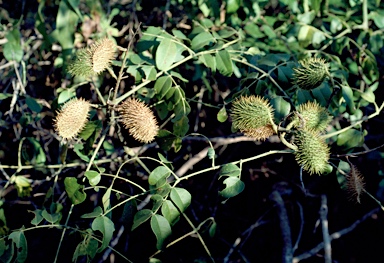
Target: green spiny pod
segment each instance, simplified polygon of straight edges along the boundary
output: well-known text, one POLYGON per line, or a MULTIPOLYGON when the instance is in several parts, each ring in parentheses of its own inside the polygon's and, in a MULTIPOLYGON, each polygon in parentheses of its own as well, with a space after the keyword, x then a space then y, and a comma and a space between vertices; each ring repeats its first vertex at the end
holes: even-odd
POLYGON ((327 127, 332 119, 327 109, 321 106, 316 102, 309 102, 302 104, 298 107, 297 112, 294 117, 292 121, 294 122, 294 126, 309 130, 314 130, 318 132, 323 132, 327 127))
POLYGON ((76 55, 76 59, 69 65, 69 73, 74 76, 83 76, 85 77, 93 75, 99 74, 109 67, 111 63, 115 56, 116 46, 114 42, 107 38, 105 38, 98 41, 86 48, 79 50, 76 55))
POLYGON ((312 57, 307 59, 301 60, 299 62, 302 67, 293 68, 294 73, 293 76, 294 83, 300 88, 306 90, 310 90, 315 88, 319 86, 325 79, 329 74, 329 66, 324 59, 312 57))
POLYGON ((246 135, 254 138, 257 140, 264 140, 270 136, 274 133, 273 126, 273 108, 269 105, 268 101, 261 97, 252 95, 250 96, 242 96, 235 100, 232 105, 231 112, 231 116, 234 128, 238 129, 246 135))
POLYGON ((316 131, 310 130, 299 130, 295 137, 295 143, 298 149, 295 153, 295 158, 299 165, 303 167, 303 169, 311 174, 321 174, 326 172, 328 167, 328 162, 330 154, 328 145, 325 142, 316 131))

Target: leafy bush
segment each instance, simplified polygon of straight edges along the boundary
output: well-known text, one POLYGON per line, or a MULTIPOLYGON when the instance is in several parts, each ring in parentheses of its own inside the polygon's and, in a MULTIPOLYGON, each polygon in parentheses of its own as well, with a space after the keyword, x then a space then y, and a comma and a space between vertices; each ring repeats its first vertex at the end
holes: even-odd
MULTIPOLYGON (((276 1, 170 1, 155 3, 150 1, 114 2, 69 0, 65 1, 40 1, 37 9, 22 8, 19 14, 10 2, 1 11, 1 103, 0 166, 2 173, 0 213, 1 230, 0 257, 3 262, 70 262, 112 261, 125 262, 190 262, 239 262, 296 262, 321 254, 327 262, 356 260, 361 254, 342 255, 332 241, 353 230, 360 223, 383 208, 380 202, 384 197, 381 143, 382 131, 376 128, 382 121, 383 97, 380 93, 383 43, 383 4, 379 1, 276 1), (354 223, 344 220, 329 232, 328 223, 342 216, 341 205, 347 205, 350 215, 362 207, 370 209, 354 223), (255 238, 254 229, 267 223, 273 226, 255 238), (311 232, 316 220, 321 223, 321 238, 311 232)), ((363 254, 364 260, 378 256, 363 254)))

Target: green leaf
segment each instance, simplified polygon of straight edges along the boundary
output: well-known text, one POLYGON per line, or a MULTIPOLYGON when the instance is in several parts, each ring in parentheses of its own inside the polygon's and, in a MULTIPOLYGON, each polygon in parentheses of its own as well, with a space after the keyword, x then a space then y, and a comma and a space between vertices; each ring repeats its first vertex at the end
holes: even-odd
POLYGON ((40 113, 43 107, 41 104, 36 101, 37 100, 31 97, 27 96, 26 99, 26 103, 29 109, 34 112, 39 113, 40 113))
POLYGON ((176 187, 172 189, 170 195, 171 200, 174 202, 181 212, 183 212, 187 209, 191 202, 191 194, 185 189, 176 187))
POLYGON ((0 93, 0 100, 3 100, 9 98, 13 96, 13 94, 7 93, 0 93))
POLYGON ((221 176, 238 177, 240 176, 241 172, 240 168, 236 165, 232 163, 227 163, 229 164, 226 164, 221 168, 220 173, 219 175, 221 176))
POLYGON ((365 91, 365 92, 361 94, 361 97, 365 100, 371 103, 374 103, 375 101, 375 97, 374 93, 370 90, 369 90, 365 91))
POLYGON ((150 224, 151 224, 151 228, 155 235, 157 239, 157 241, 156 248, 159 250, 163 249, 163 248, 168 237, 171 235, 172 231, 169 223, 167 219, 165 217, 156 214, 152 216, 150 224))
POLYGON ((153 206, 152 211, 155 212, 160 208, 163 203, 164 200, 162 195, 156 194, 155 194, 151 196, 151 200, 153 201, 153 206))
POLYGON ((189 41, 189 40, 185 34, 183 33, 182 32, 182 31, 176 29, 172 29, 172 34, 177 38, 183 40, 189 41))
POLYGON ((30 185, 30 183, 26 177, 22 176, 16 176, 15 179, 15 184, 19 186, 20 187, 29 187, 30 185))
POLYGON ((102 123, 100 120, 97 120, 93 121, 88 121, 83 129, 79 134, 79 138, 80 137, 85 141, 89 139, 94 133, 97 133, 101 131, 102 127, 102 123))
POLYGON ((27 162, 29 163, 40 164, 44 164, 46 161, 46 157, 44 149, 41 146, 39 142, 35 138, 31 137, 27 137, 27 139, 24 146, 24 144, 23 143, 22 154, 22 155, 27 162))
POLYGON ((0 248, 2 253, 0 255, 0 260, 5 263, 11 263, 14 258, 14 250, 15 250, 13 245, 9 245, 7 241, 7 244, 5 239, 0 239, 0 248))
POLYGON ((88 156, 85 155, 80 151, 84 149, 84 147, 82 143, 75 143, 74 146, 74 150, 77 155, 84 161, 86 162, 90 162, 88 161, 90 160, 88 156))
POLYGON ((142 209, 135 214, 134 218, 134 222, 131 229, 132 231, 143 223, 145 222, 154 215, 152 211, 153 210, 147 209, 142 209))
POLYGON ((159 181, 156 188, 156 194, 157 194, 163 197, 167 197, 170 192, 172 188, 170 185, 170 183, 166 182, 165 178, 164 181, 159 181))
POLYGON ((173 203, 169 200, 165 200, 161 208, 161 212, 164 217, 166 218, 170 225, 172 225, 176 223, 178 221, 180 214, 179 212, 173 203))
POLYGON ((257 62, 258 65, 264 65, 272 67, 276 66, 280 61, 280 59, 277 55, 273 54, 269 54, 259 59, 257 62))
POLYGON ((51 33, 52 37, 58 41, 64 50, 68 49, 72 49, 74 46, 74 37, 77 26, 78 20, 78 15, 74 12, 70 8, 67 1, 60 1, 56 19, 56 29, 51 33))
POLYGON ((308 25, 303 25, 302 27, 301 25, 298 35, 298 39, 300 43, 301 44, 305 47, 312 43, 312 40, 314 33, 317 30, 313 27, 308 25))
MULTIPOLYGON (((191 110, 190 106, 186 100, 185 97, 185 95, 183 95, 183 96, 180 100, 175 106, 174 110, 175 116, 173 120, 174 121, 176 122, 177 121, 184 117, 185 117, 189 114, 191 110)), ((180 93, 180 89, 179 88, 177 93, 180 93)), ((186 122, 185 119, 184 122, 186 122)), ((185 126, 184 128, 186 128, 185 126)))
POLYGON ((237 177, 229 177, 225 179, 223 183, 226 185, 225 189, 221 191, 219 191, 219 194, 223 196, 225 198, 230 198, 235 196, 239 194, 244 190, 245 186, 243 182, 237 177))
POLYGON ((154 89, 158 95, 158 99, 160 100, 161 99, 166 95, 171 88, 172 86, 172 79, 168 76, 162 76, 156 80, 154 87, 154 89))
POLYGON ((14 61, 19 62, 22 60, 23 56, 23 50, 21 46, 20 37, 20 29, 16 28, 11 31, 9 31, 6 35, 7 41, 4 45, 3 48, 3 53, 5 58, 9 61, 14 61))
POLYGON ((343 97, 346 102, 350 112, 353 113, 354 113, 356 109, 353 98, 353 93, 352 89, 348 86, 344 85, 341 85, 342 89, 342 93, 343 97))
POLYGON ((16 246, 17 250, 17 255, 16 259, 18 263, 21 263, 26 261, 28 253, 27 241, 26 239, 23 231, 15 231, 11 233, 8 238, 13 241, 13 242, 16 246))
POLYGON ((348 162, 347 162, 340 160, 338 167, 338 168, 336 171, 337 180, 341 188, 341 189, 345 190, 347 187, 347 182, 346 178, 344 174, 349 174, 351 169, 351 168, 348 162), (343 173, 339 172, 342 171, 343 173))
POLYGON ((289 83, 291 83, 292 75, 293 77, 293 72, 292 68, 284 66, 282 66, 277 68, 278 70, 278 80, 282 82, 289 83))
POLYGON ((350 129, 338 135, 337 141, 337 145, 343 147, 345 150, 350 149, 356 147, 361 147, 364 143, 364 133, 355 129, 350 129))
POLYGON ((306 12, 302 14, 297 15, 297 19, 302 23, 307 24, 311 24, 314 19, 316 15, 317 14, 313 11, 308 11, 310 12, 306 12))
POLYGON ((215 41, 214 37, 208 32, 204 31, 200 33, 193 38, 191 44, 191 48, 195 51, 196 51, 213 42, 215 42, 215 41))
POLYGON ((214 56, 210 54, 204 54, 198 57, 199 61, 200 61, 207 67, 211 69, 213 73, 216 72, 216 60, 214 56))
POLYGON ((86 171, 84 175, 88 179, 91 186, 95 186, 100 182, 101 178, 101 176, 99 172, 91 170, 87 171, 86 171))
POLYGON ((182 116, 182 118, 175 122, 174 121, 173 128, 173 133, 177 136, 183 137, 188 131, 189 129, 189 121, 188 117, 184 116, 182 116))
POLYGON ((158 166, 151 172, 148 179, 148 183, 151 185, 156 185, 157 182, 162 179, 169 177, 171 173, 169 169, 170 168, 168 168, 164 166, 158 166))
POLYGON ((45 217, 43 218, 49 222, 49 223, 54 224, 60 220, 62 216, 61 217, 61 213, 54 213, 52 214, 48 213, 48 211, 44 209, 42 213, 42 216, 45 217))
POLYGON ((84 214, 80 217, 82 218, 95 218, 102 215, 103 211, 101 207, 99 206, 98 206, 94 208, 93 212, 84 214))
POLYGON ((221 50, 216 54, 215 59, 216 57, 216 66, 218 70, 222 75, 227 76, 228 76, 232 75, 233 71, 233 67, 229 52, 226 50, 221 50))
MULTIPOLYGON (((110 201, 111 191, 112 191, 110 186, 106 191, 102 197, 102 202, 104 210, 104 212, 108 211, 110 208, 110 201)), ((111 212, 107 213, 110 214, 110 213, 111 212)))
POLYGON ((146 80, 148 80, 152 81, 156 80, 156 76, 157 72, 155 67, 153 66, 147 66, 143 65, 141 68, 143 71, 145 75, 146 80))
POLYGON ((214 221, 209 228, 209 235, 210 237, 214 237, 216 233, 217 225, 216 221, 215 223, 214 221))
POLYGON ((240 0, 229 0, 225 1, 227 2, 226 6, 227 14, 235 13, 240 7, 241 5, 240 0))
POLYGON ((174 62, 177 55, 177 47, 175 43, 175 42, 168 38, 163 38, 160 43, 158 47, 156 52, 156 56, 155 61, 156 59, 156 65, 159 70, 167 71, 174 62))
POLYGON ((43 219, 42 212, 44 210, 38 209, 37 209, 33 211, 29 211, 32 212, 34 214, 34 218, 31 220, 31 224, 35 225, 36 226, 42 222, 44 218, 43 219))
POLYGON ((76 94, 74 90, 72 89, 66 89, 61 92, 60 93, 58 97, 58 104, 62 104, 66 102, 75 97, 76 97, 76 94))
POLYGON ((84 191, 84 185, 82 185, 78 184, 77 179, 78 178, 72 177, 66 177, 64 180, 65 189, 67 193, 70 200, 71 200, 72 204, 76 205, 82 203, 86 198, 86 194, 84 191))
POLYGON ((158 156, 161 162, 165 164, 172 164, 172 161, 167 160, 166 156, 165 158, 161 153, 158 153, 158 156))
POLYGON ((308 101, 313 101, 313 99, 309 91, 301 89, 298 89, 297 92, 297 96, 298 104, 303 104, 307 102, 308 101))
POLYGON ((207 154, 208 158, 210 159, 214 159, 215 155, 215 150, 213 148, 209 148, 207 154))
POLYGON ((244 28, 245 32, 251 36, 252 38, 257 39, 261 38, 265 36, 263 32, 261 31, 259 26, 253 23, 247 23, 244 28))
POLYGON ((281 121, 290 113, 291 107, 290 103, 285 100, 280 96, 273 98, 270 102, 272 106, 274 109, 274 116, 277 123, 278 123, 281 121))
POLYGON ((103 235, 102 244, 98 249, 97 251, 98 253, 104 250, 109 244, 112 238, 114 230, 115 230, 114 224, 108 217, 102 216, 94 219, 92 223, 92 229, 95 231, 100 231, 103 235))
POLYGON ((320 105, 324 107, 327 105, 331 95, 332 95, 332 92, 328 84, 326 83, 322 83, 319 87, 314 89, 311 91, 313 95, 313 96, 320 105))

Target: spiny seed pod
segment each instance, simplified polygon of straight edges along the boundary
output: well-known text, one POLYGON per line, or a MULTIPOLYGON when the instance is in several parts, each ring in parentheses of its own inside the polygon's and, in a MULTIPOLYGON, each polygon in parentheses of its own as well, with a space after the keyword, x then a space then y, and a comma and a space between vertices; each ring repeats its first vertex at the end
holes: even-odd
POLYGON ((254 138, 257 140, 264 140, 270 136, 274 133, 271 122, 273 118, 273 109, 265 99, 259 96, 252 95, 247 97, 246 96, 242 96, 235 100, 232 105, 231 112, 231 116, 234 128, 238 129, 246 135, 254 138))
POLYGON ((347 189, 351 196, 351 200, 356 200, 359 204, 361 201, 360 196, 364 193, 365 189, 365 182, 363 177, 358 169, 353 165, 352 164, 351 169, 351 170, 348 176, 346 177, 347 181, 347 189))
POLYGON ((241 131, 246 135, 246 136, 254 138, 257 140, 263 141, 274 134, 274 131, 272 125, 267 125, 259 128, 249 129, 245 129, 241 131))
POLYGON ((63 139, 68 140, 75 138, 82 130, 85 126, 88 120, 90 108, 90 103, 82 99, 78 99, 76 98, 71 100, 64 104, 60 111, 55 119, 55 129, 58 133, 63 139))
POLYGON ((297 68, 293 68, 294 73, 293 76, 294 83, 300 88, 306 90, 310 90, 315 88, 319 86, 325 79, 329 74, 329 66, 324 59, 312 57, 307 59, 301 60, 299 62, 301 66, 297 68))
POLYGON ((75 61, 69 65, 69 73, 74 76, 83 76, 85 77, 101 73, 110 66, 111 62, 115 58, 116 47, 115 43, 111 40, 107 38, 98 41, 91 45, 90 47, 81 49, 77 52, 75 61))
POLYGON ((323 132, 327 127, 332 119, 333 118, 329 115, 329 111, 325 108, 321 106, 316 102, 309 102, 302 104, 298 107, 297 112, 293 118, 294 126, 309 130, 314 130, 318 132, 323 132))
POLYGON ((303 169, 311 174, 321 174, 326 172, 328 167, 328 162, 330 154, 328 146, 325 142, 320 136, 317 132, 310 130, 300 130, 297 134, 295 138, 295 143, 298 148, 295 154, 295 158, 299 165, 303 167, 303 169))
POLYGON ((148 106, 147 106, 142 102, 136 99, 129 98, 123 102, 117 109, 122 117, 122 121, 124 126, 135 139, 141 142, 148 143, 153 141, 158 132, 159 128, 155 117, 153 113, 148 106))

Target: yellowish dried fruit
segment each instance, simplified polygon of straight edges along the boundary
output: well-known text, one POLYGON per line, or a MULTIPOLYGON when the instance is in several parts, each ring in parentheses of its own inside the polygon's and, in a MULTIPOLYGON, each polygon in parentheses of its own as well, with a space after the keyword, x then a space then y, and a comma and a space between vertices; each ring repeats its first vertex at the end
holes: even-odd
POLYGON ((122 118, 122 122, 124 126, 135 139, 141 142, 146 143, 153 141, 155 137, 158 133, 159 129, 156 118, 153 113, 147 105, 137 99, 128 98, 117 108, 122 118))
POLYGON ((247 129, 242 130, 243 134, 249 137, 255 138, 255 140, 264 141, 275 133, 274 132, 272 125, 267 125, 259 128, 247 129))
POLYGON ((54 124, 55 129, 59 135, 61 137, 66 140, 69 140, 74 138, 82 131, 86 124, 88 120, 90 108, 91 107, 89 102, 83 99, 78 99, 76 98, 66 102, 58 113, 55 119, 54 124))
POLYGON ((254 138, 257 140, 264 140, 272 135, 274 132, 272 124, 273 118, 273 108, 269 104, 267 100, 259 96, 250 95, 252 96, 242 96, 237 99, 232 103, 231 112, 232 123, 234 128, 238 129, 246 135, 254 138))
POLYGON ((77 52, 75 61, 69 65, 69 74, 77 76, 83 76, 85 77, 101 73, 107 69, 110 65, 115 56, 116 50, 116 45, 111 39, 105 38, 98 41, 91 45, 87 48, 82 49, 77 52))

